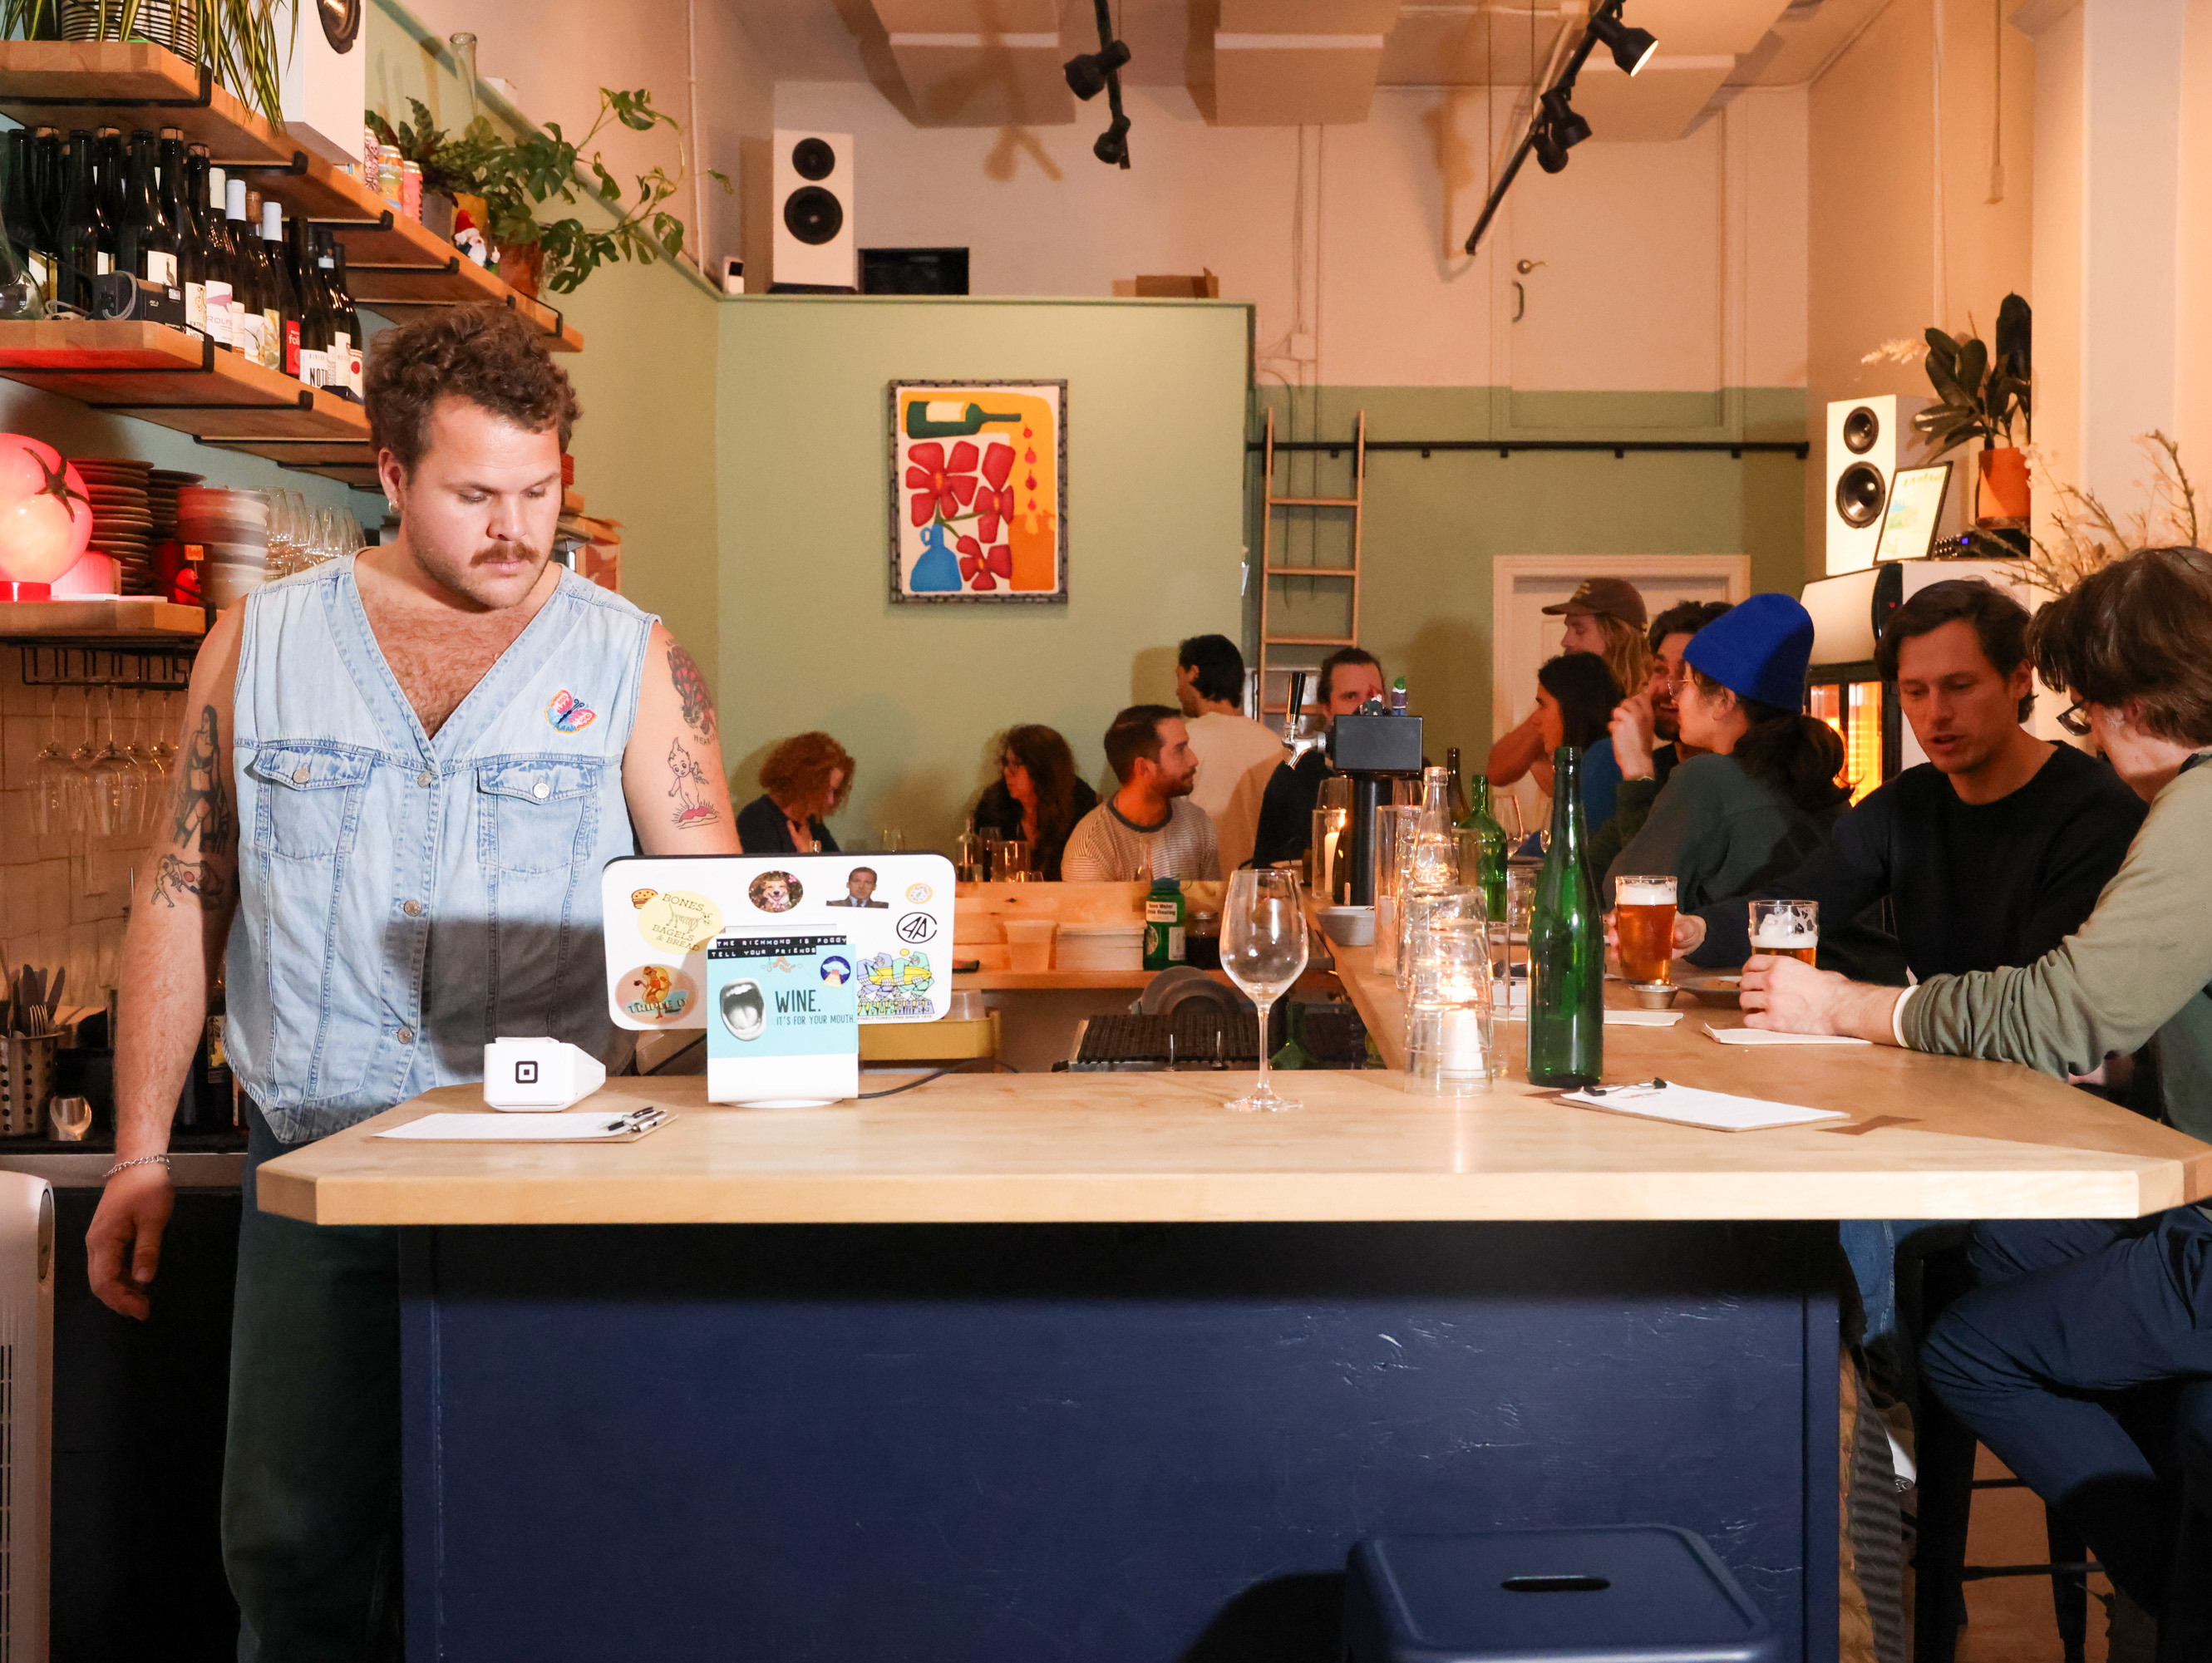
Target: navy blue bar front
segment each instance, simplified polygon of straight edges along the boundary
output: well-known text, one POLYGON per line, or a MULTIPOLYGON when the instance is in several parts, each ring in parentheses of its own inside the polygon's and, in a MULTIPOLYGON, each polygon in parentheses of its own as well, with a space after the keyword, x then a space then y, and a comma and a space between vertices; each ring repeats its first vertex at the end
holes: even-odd
POLYGON ((453 1228, 403 1231, 408 1633, 417 1662, 745 1660, 1097 1660, 1099 1663, 1334 1663, 1344 1559, 1359 1536, 1605 1523, 1670 1523, 1704 1535, 1803 1663, 1836 1651, 1837 1257, 1831 1224, 1420 1224, 453 1228))

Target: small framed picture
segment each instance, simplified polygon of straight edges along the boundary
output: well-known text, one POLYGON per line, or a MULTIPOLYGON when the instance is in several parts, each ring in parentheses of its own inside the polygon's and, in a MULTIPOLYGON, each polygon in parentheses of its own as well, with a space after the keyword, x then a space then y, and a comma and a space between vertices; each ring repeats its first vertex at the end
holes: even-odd
POLYGON ((1067 597, 1066 381, 985 381, 959 383, 895 381, 889 385, 890 501, 890 592, 895 603, 1064 603, 1067 597))
POLYGON ((1875 557, 1876 563, 1928 558, 1937 537, 1953 463, 1946 460, 1931 465, 1899 470, 1893 481, 1875 557))

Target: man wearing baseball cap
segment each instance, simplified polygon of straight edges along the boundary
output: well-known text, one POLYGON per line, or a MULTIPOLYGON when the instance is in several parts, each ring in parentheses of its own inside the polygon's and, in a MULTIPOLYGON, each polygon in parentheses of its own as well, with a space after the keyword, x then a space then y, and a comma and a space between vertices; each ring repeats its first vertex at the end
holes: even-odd
MULTIPOLYGON (((1541 609, 1546 615, 1562 616, 1566 620, 1560 643, 1561 652, 1588 652, 1602 658, 1625 695, 1640 692, 1648 682, 1650 650, 1644 637, 1648 612, 1640 592, 1624 579, 1602 577, 1584 580, 1566 601, 1541 609)), ((1495 787, 1509 787, 1533 771, 1541 789, 1551 790, 1551 764, 1535 711, 1494 744, 1485 771, 1495 787)), ((1620 774, 1607 739, 1590 747, 1583 760, 1586 786, 1593 783, 1593 773, 1607 780, 1599 795, 1610 804, 1612 784, 1620 774)))

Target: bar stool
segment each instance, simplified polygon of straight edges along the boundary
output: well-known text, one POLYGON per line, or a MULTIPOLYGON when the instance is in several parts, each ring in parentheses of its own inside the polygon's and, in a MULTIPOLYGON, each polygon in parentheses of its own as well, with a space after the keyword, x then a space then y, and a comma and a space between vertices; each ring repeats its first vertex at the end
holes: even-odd
POLYGON ((1368 1537, 1350 1555, 1346 1591, 1345 1645, 1351 1663, 1770 1663, 1781 1655, 1778 1637, 1700 1537, 1668 1526, 1621 1526, 1440 1536, 1368 1537))

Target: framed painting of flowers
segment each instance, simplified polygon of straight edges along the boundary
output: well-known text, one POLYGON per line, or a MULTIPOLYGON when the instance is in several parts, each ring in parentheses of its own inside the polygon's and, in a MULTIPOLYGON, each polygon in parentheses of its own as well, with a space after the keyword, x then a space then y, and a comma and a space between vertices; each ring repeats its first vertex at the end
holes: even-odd
POLYGON ((890 491, 890 596, 901 603, 1055 603, 1067 600, 1066 381, 959 383, 895 381, 889 385, 890 491))

